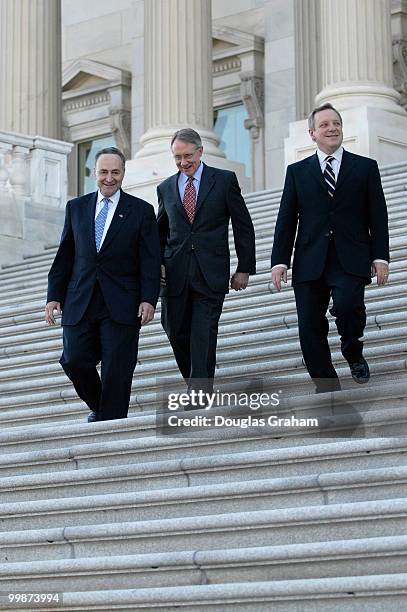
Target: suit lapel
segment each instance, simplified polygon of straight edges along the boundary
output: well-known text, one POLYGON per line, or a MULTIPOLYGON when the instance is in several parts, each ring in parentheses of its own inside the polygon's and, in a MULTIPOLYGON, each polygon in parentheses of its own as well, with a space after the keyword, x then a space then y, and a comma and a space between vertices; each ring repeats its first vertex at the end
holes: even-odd
POLYGON ((355 159, 353 155, 344 149, 340 167, 339 173, 336 184, 335 195, 341 186, 344 181, 349 177, 354 168, 355 159))
POLYGON ((104 240, 100 250, 101 251, 108 247, 111 242, 117 233, 124 225, 125 221, 129 214, 131 206, 125 193, 120 189, 120 198, 111 222, 104 240))
POLYGON ((317 154, 315 154, 309 158, 309 169, 311 174, 320 185, 323 189, 326 194, 328 194, 328 187, 322 173, 321 168, 317 154))
POLYGON ((95 232, 95 211, 97 200, 98 191, 97 193, 91 193, 86 204, 86 208, 85 212, 86 218, 85 226, 88 234, 88 238, 90 247, 93 252, 96 253, 95 232))
POLYGON ((196 206, 196 214, 215 183, 215 179, 214 174, 210 168, 203 163, 203 169, 199 189, 197 201, 196 206))

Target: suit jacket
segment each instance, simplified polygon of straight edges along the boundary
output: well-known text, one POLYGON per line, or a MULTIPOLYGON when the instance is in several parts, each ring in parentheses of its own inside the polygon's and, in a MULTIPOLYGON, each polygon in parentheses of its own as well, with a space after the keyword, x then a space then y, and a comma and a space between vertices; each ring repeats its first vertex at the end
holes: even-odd
POLYGON ((301 282, 314 280, 321 276, 325 264, 331 230, 334 236, 336 250, 340 263, 346 272, 366 278, 366 282, 370 282, 371 262, 376 259, 389 260, 389 243, 387 210, 377 164, 374 160, 351 153, 344 150, 334 196, 329 196, 326 183, 322 174, 317 153, 288 167, 280 207, 276 224, 271 265, 286 264, 289 268, 295 240, 295 250, 292 277, 293 284, 301 282))
POLYGON ((99 252, 96 252, 94 228, 94 221, 97 193, 91 193, 69 201, 66 207, 65 222, 59 247, 48 276, 48 292, 47 301, 59 301, 63 310, 62 325, 75 325, 80 321, 90 301, 96 281, 99 282, 111 318, 116 322, 129 325, 138 324, 138 307, 141 302, 148 302, 155 307, 159 293, 160 254, 157 226, 153 207, 146 202, 121 191, 120 198, 111 223, 99 252))
POLYGON ((197 258, 200 269, 208 285, 214 292, 227 293, 229 288, 230 268, 230 257, 228 235, 229 222, 231 218, 238 261, 237 271, 255 274, 255 239, 252 221, 241 193, 236 176, 233 172, 210 167, 204 164, 197 200, 194 220, 192 225, 189 221, 180 198, 178 187, 179 172, 162 182, 157 189, 159 206, 157 218, 160 238, 162 262, 166 269, 166 288, 162 291, 162 295, 179 295, 185 285, 188 271, 188 254, 193 250, 197 258))

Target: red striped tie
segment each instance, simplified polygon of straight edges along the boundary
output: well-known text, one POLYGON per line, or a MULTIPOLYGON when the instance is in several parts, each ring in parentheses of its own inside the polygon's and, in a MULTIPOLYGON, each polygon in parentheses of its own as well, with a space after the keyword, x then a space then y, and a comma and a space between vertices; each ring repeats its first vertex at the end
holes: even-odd
POLYGON ((183 201, 183 205, 189 220, 192 225, 194 218, 195 214, 196 202, 196 191, 193 183, 194 177, 189 177, 185 189, 183 201))

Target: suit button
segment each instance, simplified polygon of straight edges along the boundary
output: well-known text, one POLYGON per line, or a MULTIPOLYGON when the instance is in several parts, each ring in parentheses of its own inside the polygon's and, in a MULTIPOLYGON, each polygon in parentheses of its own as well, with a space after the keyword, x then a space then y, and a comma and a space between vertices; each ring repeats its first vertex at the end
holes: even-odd
POLYGON ((329 230, 329 235, 333 235, 334 231, 333 233, 333 230, 329 230))

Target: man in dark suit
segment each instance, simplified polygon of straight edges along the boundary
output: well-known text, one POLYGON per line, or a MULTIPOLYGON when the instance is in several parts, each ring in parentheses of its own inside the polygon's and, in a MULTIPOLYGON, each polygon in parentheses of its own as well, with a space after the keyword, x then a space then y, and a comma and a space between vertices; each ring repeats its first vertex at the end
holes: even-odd
POLYGON ((172 153, 179 172, 162 182, 157 189, 159 206, 158 219, 162 261, 162 323, 172 346, 177 363, 189 389, 198 388, 211 393, 215 371, 218 324, 225 295, 230 287, 237 291, 246 289, 250 274, 255 274, 255 240, 252 222, 239 188, 234 172, 209 167, 201 162, 203 148, 199 133, 191 129, 182 129, 174 134, 171 144, 172 153), (230 219, 233 227, 235 247, 238 261, 235 273, 230 277, 230 257, 228 239, 230 219))
POLYGON ((94 172, 99 190, 67 202, 65 221, 60 244, 48 277, 48 291, 45 319, 50 326, 55 324, 55 311, 62 314, 63 336, 63 352, 60 362, 67 376, 71 379, 78 394, 91 410, 88 421, 99 421, 126 417, 129 405, 132 378, 137 358, 140 325, 145 325, 153 319, 159 292, 160 258, 158 232, 153 206, 144 201, 125 193, 120 189, 125 172, 125 158, 119 149, 113 147, 100 150, 96 155, 94 172), (101 378, 95 367, 101 361, 101 378))
POLYGON ((366 321, 364 298, 365 285, 371 283, 371 275, 376 275, 378 285, 383 285, 388 279, 389 245, 387 211, 377 164, 374 160, 351 153, 343 149, 342 117, 329 103, 313 110, 309 118, 309 133, 317 145, 317 153, 288 167, 275 231, 272 255, 272 281, 279 292, 282 280, 286 283, 294 242, 295 248, 292 277, 298 316, 300 341, 305 364, 318 392, 340 389, 339 379, 333 366, 327 338, 328 334, 327 308, 331 297, 333 302, 331 313, 336 319, 337 328, 341 338, 341 350, 350 367, 353 379, 360 384, 369 381, 369 367, 362 354, 362 339, 366 321))

